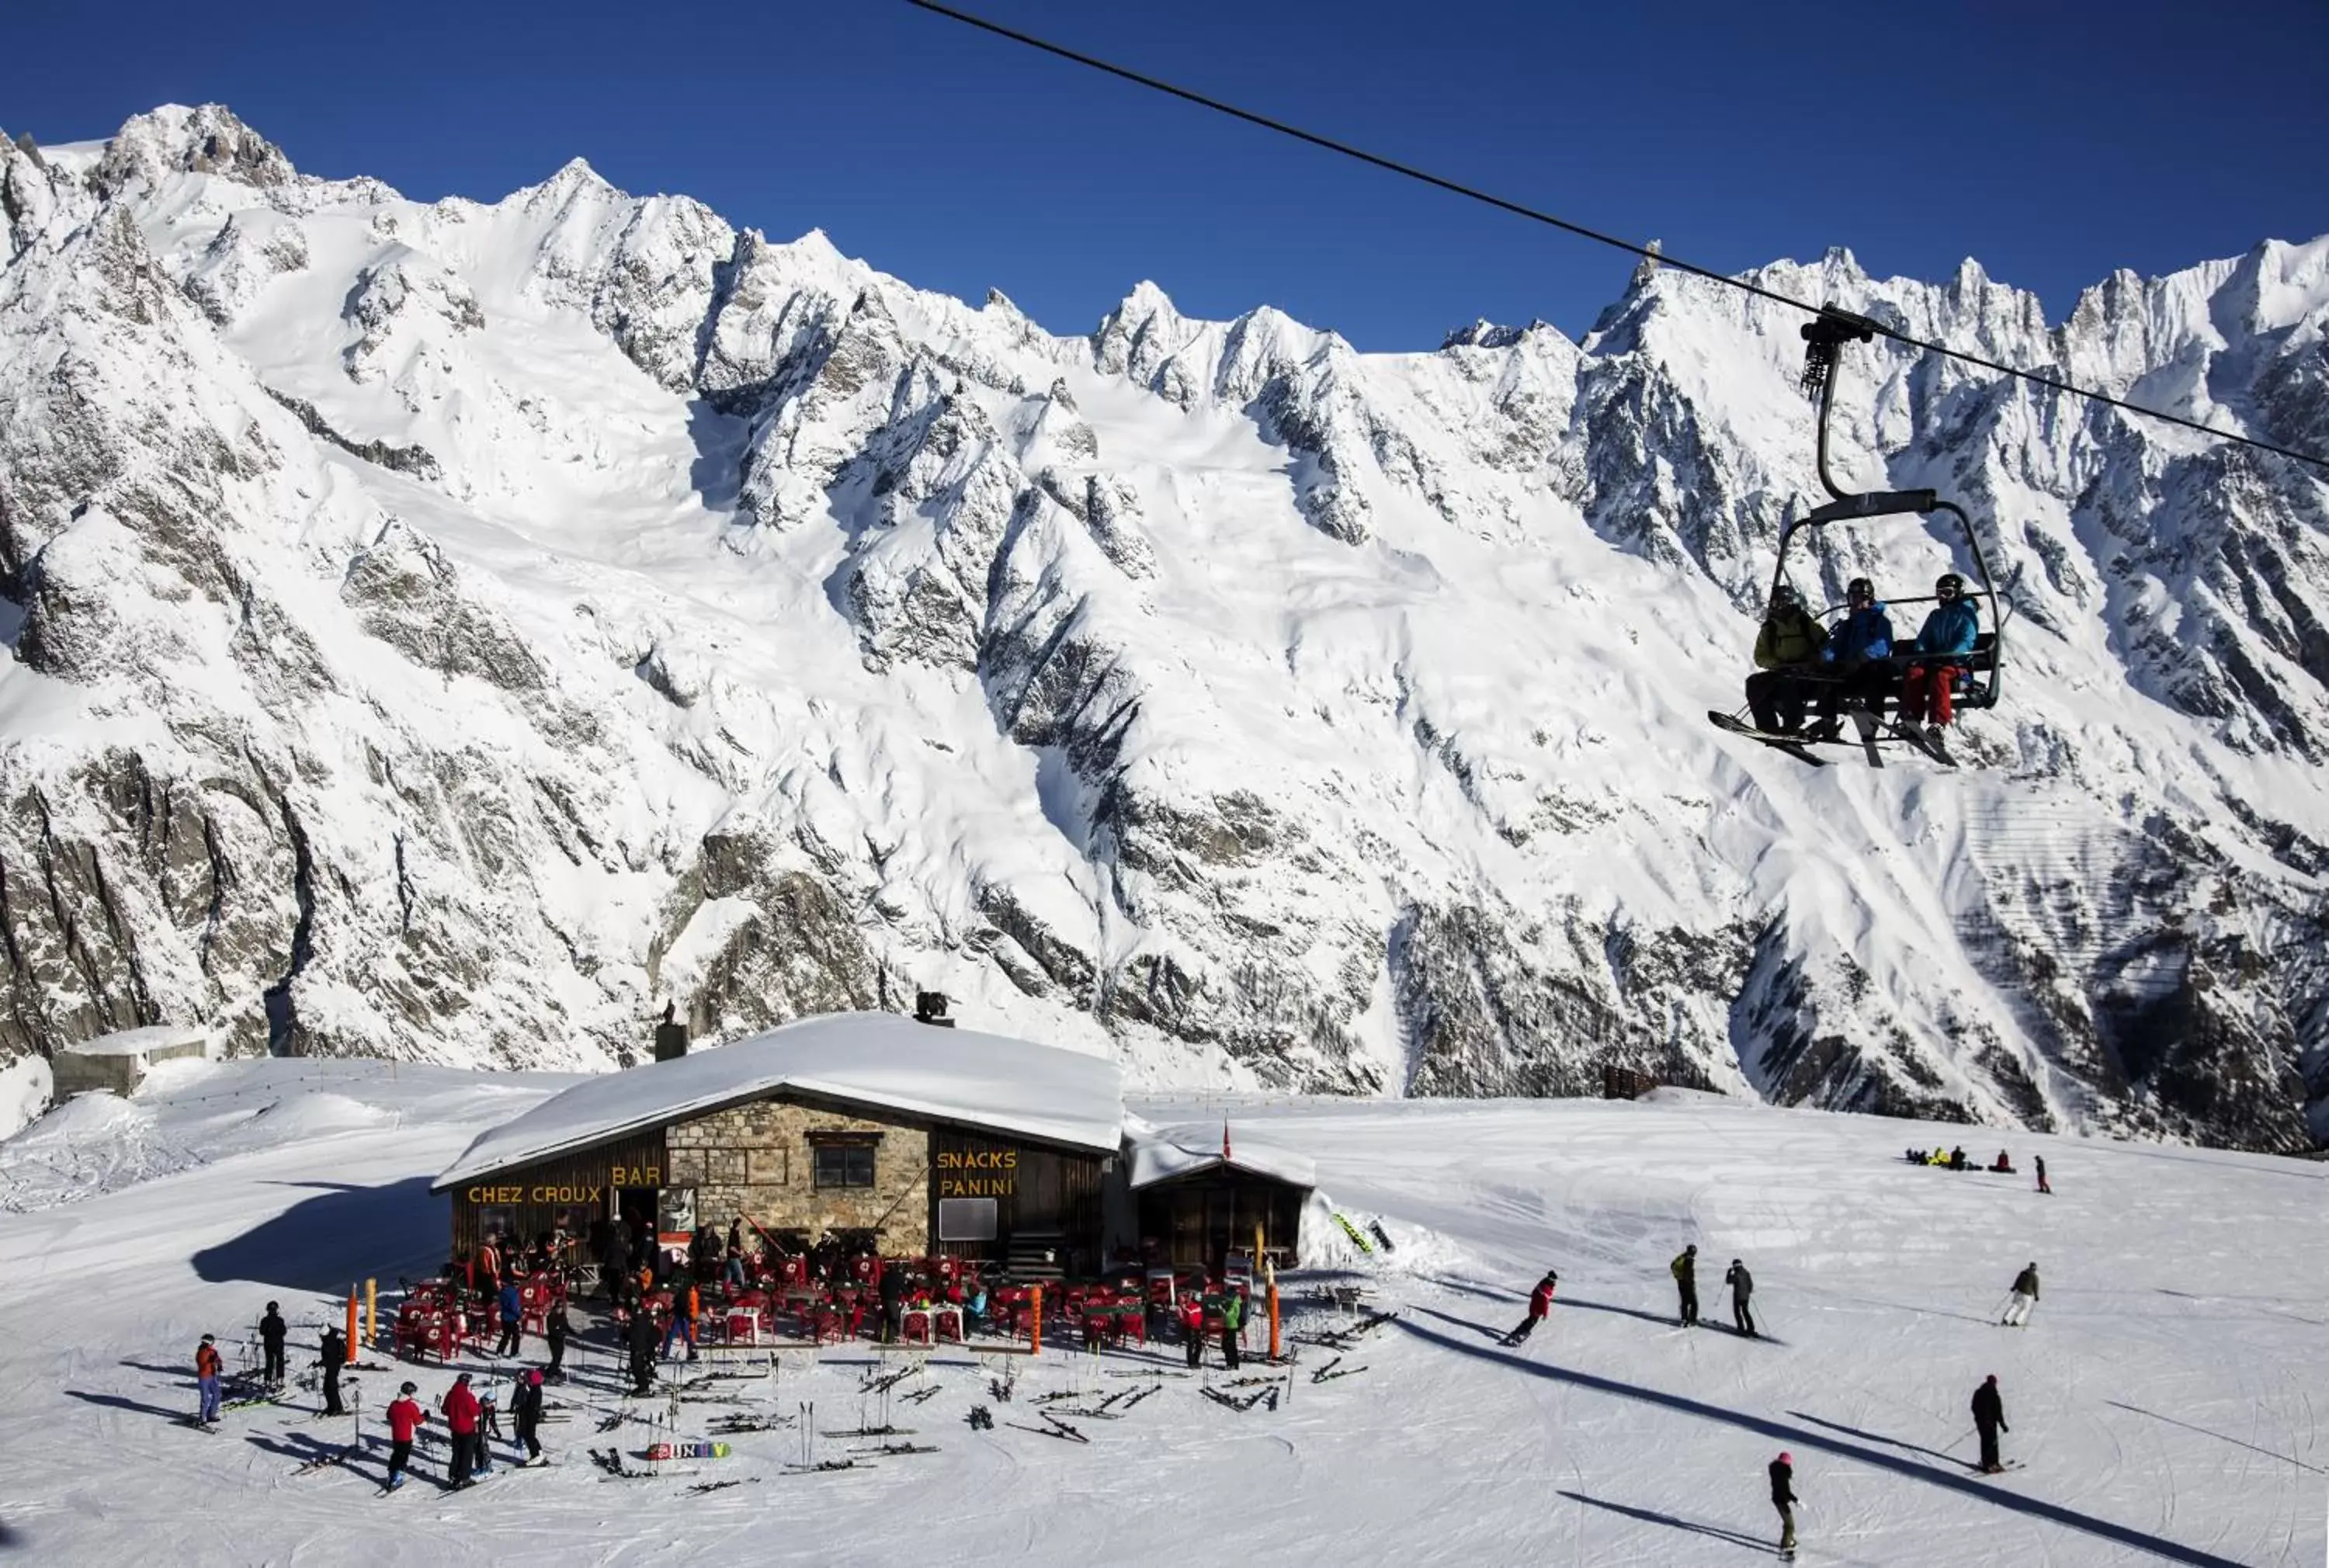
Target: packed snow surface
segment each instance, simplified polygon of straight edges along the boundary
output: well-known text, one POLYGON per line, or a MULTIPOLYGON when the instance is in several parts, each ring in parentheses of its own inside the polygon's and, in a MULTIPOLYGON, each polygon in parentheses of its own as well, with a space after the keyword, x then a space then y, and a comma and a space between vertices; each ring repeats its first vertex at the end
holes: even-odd
POLYGON ((1301 1152, 1256 1141, 1249 1133, 1232 1137, 1221 1123, 1192 1123, 1140 1133, 1133 1147, 1129 1183, 1136 1188, 1225 1165, 1306 1188, 1316 1184, 1316 1163, 1301 1152))
MULTIPOLYGON (((291 1472, 348 1438, 294 1403, 231 1412, 213 1436, 175 1423, 193 1403, 186 1366, 202 1331, 240 1339, 272 1298, 296 1324, 295 1367, 354 1280, 406 1274, 442 1260, 448 1216, 428 1184, 471 1137, 556 1086, 448 1069, 290 1062, 173 1065, 127 1103, 94 1096, 67 1108, 80 1157, 120 1167, 158 1137, 173 1147, 128 1186, 0 1217, 9 1331, 0 1345, 0 1449, 10 1456, 5 1518, 33 1561, 316 1563, 1120 1563, 1725 1564, 1753 1562, 1777 1536, 1763 1469, 1780 1449, 1794 1453, 1806 1563, 1923 1568, 1997 1564, 2316 1564, 2324 1559, 2323 1409, 2315 1404, 2329 1324, 2323 1169, 2275 1158, 2013 1133, 2017 1177, 1910 1168, 1903 1146, 1966 1138, 1968 1129, 1709 1102, 1135 1101, 1156 1125, 1220 1123, 1314 1159, 1325 1190, 1358 1223, 1380 1217, 1398 1250, 1366 1259, 1329 1235, 1287 1289, 1302 1334, 1328 1324, 1302 1301, 1311 1281, 1357 1281, 1400 1316, 1341 1355, 1350 1376, 1313 1382, 1337 1353, 1304 1345, 1278 1410, 1229 1411, 1176 1376, 1118 1421, 1077 1420, 1089 1446, 1032 1433, 1036 1395, 1082 1387, 1090 1401, 1139 1384, 1105 1373, 1178 1369, 1178 1347, 1022 1360, 1012 1403, 987 1392, 1002 1364, 939 1353, 924 1374, 938 1394, 890 1415, 940 1451, 837 1473, 789 1475, 798 1432, 747 1434, 691 1477, 605 1482, 582 1451, 611 1441, 636 1453, 646 1429, 594 1430, 614 1400, 603 1348, 570 1355, 570 1419, 543 1428, 555 1465, 441 1493, 443 1447, 423 1443, 416 1481, 382 1499, 381 1407, 407 1375, 432 1406, 452 1376, 441 1366, 360 1376, 367 1450, 351 1467, 291 1472), (1753 1269, 1766 1341, 1674 1327, 1669 1259, 1697 1241, 1707 1318, 1723 1319, 1720 1275, 1734 1256, 1753 1269), (1996 1372, 2021 1469, 1990 1479, 1969 1472, 1968 1396, 1996 1372), (1521 1352, 1497 1347, 1546 1265, 1561 1271, 1553 1316, 1521 1352), (2026 1331, 1994 1326, 2007 1284, 2034 1258, 2044 1295, 2026 1331), (998 1428, 975 1433, 963 1419, 974 1402, 994 1408, 998 1428), (2042 1152, 2057 1192, 2037 1195, 2025 1170, 2042 1152)), ((745 1403, 683 1404, 684 1431, 726 1410, 790 1415, 814 1399, 824 1432, 859 1426, 870 1347, 787 1355, 778 1384, 727 1384, 745 1403)), ((0 1173, 17 1191, 59 1157, 38 1131, 0 1144, 0 1173)), ((824 1437, 820 1459, 864 1444, 824 1437)))
POLYGON ((1111 1058, 968 1029, 934 1028, 892 1014, 856 1013, 806 1019, 728 1047, 583 1080, 506 1124, 484 1133, 437 1179, 438 1188, 783 1088, 1114 1153, 1121 1142, 1123 1117, 1119 1069, 1111 1058))

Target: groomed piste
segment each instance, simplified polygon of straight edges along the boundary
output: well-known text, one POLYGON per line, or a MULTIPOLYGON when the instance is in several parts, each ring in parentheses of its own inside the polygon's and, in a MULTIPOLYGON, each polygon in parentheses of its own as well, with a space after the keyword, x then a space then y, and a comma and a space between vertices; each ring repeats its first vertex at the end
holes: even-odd
POLYGON ((271 1299, 292 1319, 295 1372, 354 1281, 432 1271, 445 1261, 445 1207, 427 1188, 476 1136, 570 1083, 368 1062, 165 1063, 133 1098, 84 1097, 0 1147, 0 1265, 11 1285, 0 1375, 5 1522, 26 1560, 67 1563, 1157 1562, 1727 1563, 1768 1555, 1777 1536, 1764 1467, 1792 1452, 1804 1562, 1897 1565, 2320 1563, 2325 1554, 2319 1375, 2329 1324, 2324 1169, 2304 1161, 1776 1110, 1665 1090, 1638 1103, 1134 1100, 1130 1110, 1155 1127, 1216 1128, 1312 1168, 1334 1208, 1395 1244, 1363 1254, 1334 1226, 1305 1235, 1306 1269, 1285 1279, 1292 1366, 1181 1376, 1177 1345, 977 1359, 943 1347, 919 1366, 865 1345, 785 1353, 776 1377, 698 1385, 674 1435, 731 1445, 652 1479, 613 1480, 588 1450, 646 1448, 644 1422, 597 1430, 620 1402, 602 1386, 607 1347, 579 1342, 542 1432, 553 1466, 497 1473, 468 1492, 441 1492, 445 1450, 421 1443, 413 1486, 381 1498, 385 1404, 407 1376, 432 1410, 459 1366, 356 1372, 365 1444, 346 1464, 301 1469, 346 1441, 349 1423, 317 1422, 310 1395, 231 1411, 211 1435, 184 1425, 199 1335, 241 1340, 271 1299), (1676 1326, 1670 1258, 1695 1241, 1707 1321, 1728 1323, 1719 1281, 1733 1257, 1752 1268, 1763 1340, 1676 1326), (894 1369, 888 1440, 817 1439, 818 1462, 886 1442, 935 1451, 803 1470, 802 1404, 828 1432, 881 1422, 862 1386, 894 1369), (1975 1475, 1968 1399, 1994 1372, 2008 1419, 2004 1476, 1975 1475), (1984 1165, 2004 1136, 2016 1176, 1909 1166, 1904 1148, 1961 1142, 1984 1165), (1561 1276, 1551 1317, 1519 1351, 1499 1347, 1548 1265, 1561 1276), (2046 1284, 2026 1329, 1996 1325, 2008 1285, 2035 1258, 2046 1284), (1063 1415, 1089 1441, 1058 1439, 1042 1417, 1155 1385, 1114 1420, 1063 1415), (1336 1285, 1389 1319, 1342 1344, 1318 1344, 1355 1315, 1312 1298, 1336 1285), (718 1434, 714 1419, 740 1414, 791 1425, 718 1434), (2055 1192, 2037 1193, 2029 1169, 2043 1154, 2055 1192))

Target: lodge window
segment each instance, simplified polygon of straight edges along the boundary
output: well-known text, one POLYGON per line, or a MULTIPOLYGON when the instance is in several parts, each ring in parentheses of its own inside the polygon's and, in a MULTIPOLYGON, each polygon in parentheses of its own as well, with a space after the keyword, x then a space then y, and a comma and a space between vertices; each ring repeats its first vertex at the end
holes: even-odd
POLYGON ((816 1188, 872 1188, 875 1184, 875 1143, 869 1140, 841 1140, 819 1139, 811 1143, 813 1186, 816 1188))

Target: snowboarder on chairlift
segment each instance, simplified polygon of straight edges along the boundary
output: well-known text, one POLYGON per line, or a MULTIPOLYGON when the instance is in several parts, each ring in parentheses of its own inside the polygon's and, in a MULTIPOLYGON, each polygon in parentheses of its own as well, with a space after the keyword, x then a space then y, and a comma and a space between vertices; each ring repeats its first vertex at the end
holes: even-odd
POLYGON ((1965 595, 1963 577, 1951 571, 1935 581, 1936 607, 1929 613, 1909 652, 1912 661, 1904 678, 1900 701, 1900 719, 1905 726, 1921 726, 1929 709, 1934 730, 1947 728, 1952 722, 1955 673, 1964 657, 1974 651, 1979 629, 1978 603, 1965 595))
POLYGON ((2033 1260, 2015 1278, 2001 1326, 2026 1326, 2031 1311, 2040 1296, 2040 1284, 2037 1265, 2033 1260))
POLYGON ((1847 697, 1863 704, 1872 713, 1880 714, 1891 680, 1891 667, 1884 662, 1892 651, 1893 634, 1885 606, 1877 599, 1872 580, 1857 577, 1847 587, 1847 613, 1819 653, 1820 661, 1837 666, 1838 676, 1822 686, 1818 705, 1820 720, 1808 737, 1819 741, 1835 740, 1841 732, 1839 708, 1847 697))
POLYGON ((1768 1468, 1773 1504, 1782 1521, 1782 1532, 1777 1550, 1782 1559, 1792 1559, 1796 1545, 1793 1508, 1797 1500, 1792 1490, 1792 1454, 1784 1451, 1768 1468))
POLYGON ((1971 1409, 1980 1438, 1981 1457, 1978 1467, 1984 1474, 1998 1474, 2004 1468, 1999 1453, 1998 1434, 2011 1430, 2005 1422, 1996 1375, 1992 1373, 1975 1392, 1971 1402, 1971 1409))
POLYGON ((1541 1321, 1548 1317, 1557 1286, 1557 1272, 1549 1268, 1532 1290, 1529 1300, 1527 1316, 1499 1342, 1507 1347, 1518 1347, 1527 1339, 1541 1321))
POLYGON ((1797 590, 1784 582, 1774 589, 1753 651, 1757 671, 1747 678, 1745 690, 1757 729, 1768 734, 1792 734, 1802 728, 1805 686, 1798 671, 1819 659, 1828 634, 1807 611, 1797 590))
POLYGON ((1759 1337, 1751 1314, 1749 1302, 1755 1286, 1751 1274, 1740 1260, 1734 1259, 1725 1275, 1724 1282, 1730 1291, 1735 1327, 1740 1334, 1749 1338, 1759 1337))
POLYGON ((286 1342, 288 1338, 288 1325, 280 1314, 278 1302, 270 1300, 258 1327, 264 1354, 263 1382, 278 1385, 286 1379, 286 1342))
POLYGON ((1669 1268, 1678 1286, 1680 1322, 1684 1327, 1695 1325, 1699 1319, 1699 1309, 1695 1282, 1695 1260, 1697 1250, 1695 1244, 1690 1244, 1673 1262, 1669 1268))

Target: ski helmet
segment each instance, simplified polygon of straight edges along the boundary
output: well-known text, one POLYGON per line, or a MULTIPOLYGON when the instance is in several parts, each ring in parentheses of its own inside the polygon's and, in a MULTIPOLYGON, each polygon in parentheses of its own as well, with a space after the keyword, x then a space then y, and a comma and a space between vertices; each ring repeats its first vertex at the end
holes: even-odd
POLYGON ((1875 596, 1875 592, 1872 579, 1863 577, 1853 578, 1847 586, 1847 600, 1866 599, 1872 602, 1875 596))
POLYGON ((267 1306, 268 1312, 273 1313, 279 1310, 279 1303, 271 1300, 267 1306))
POLYGON ((1792 607, 1801 605, 1800 592, 1789 583, 1782 582, 1776 586, 1771 594, 1769 602, 1774 608, 1792 607))
POLYGON ((416 1384, 408 1380, 401 1385, 401 1394, 407 1396, 414 1394, 418 1392, 416 1384))
POLYGON ((457 1384, 466 1385, 471 1381, 471 1375, 466 1371, 457 1375, 457 1384))
POLYGON ((1792 1465, 1792 1452, 1783 1451, 1778 1456, 1779 1463, 1792 1465))
POLYGON ((1686 1253, 1692 1254, 1695 1254, 1698 1249, 1695 1244, 1687 1244, 1685 1250, 1686 1253))
POLYGON ((1936 596, 1945 601, 1957 597, 1964 592, 1965 586, 1962 577, 1954 571, 1943 575, 1936 580, 1935 588, 1936 596))
POLYGON ((543 1372, 539 1369, 534 1369, 530 1372, 528 1378, 530 1384, 538 1385, 543 1382, 543 1372))
POLYGON ((206 1332, 201 1338, 201 1343, 207 1345, 214 1343, 215 1336, 206 1332))

